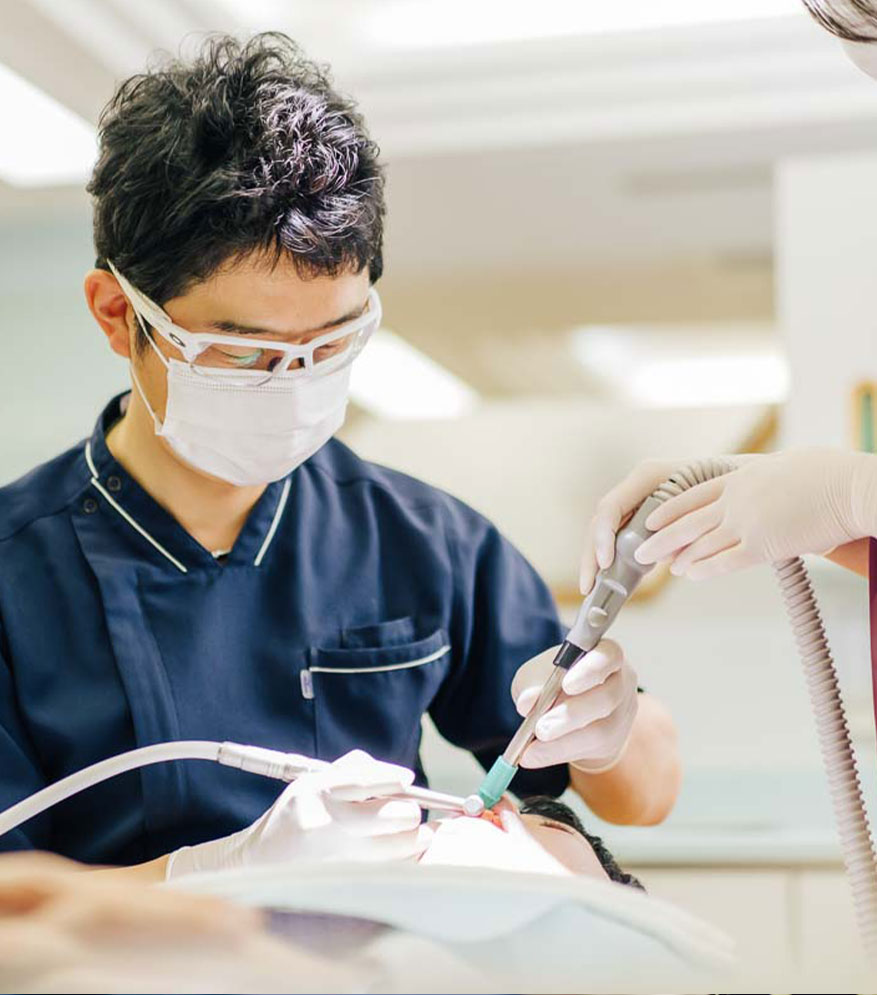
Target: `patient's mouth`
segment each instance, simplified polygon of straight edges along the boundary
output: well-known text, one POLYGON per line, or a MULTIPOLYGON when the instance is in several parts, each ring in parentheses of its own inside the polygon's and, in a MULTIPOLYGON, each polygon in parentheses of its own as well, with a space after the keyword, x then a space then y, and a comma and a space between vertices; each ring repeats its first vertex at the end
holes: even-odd
POLYGON ((498 813, 491 809, 485 809, 478 818, 489 822, 493 825, 505 831, 505 828, 498 813))

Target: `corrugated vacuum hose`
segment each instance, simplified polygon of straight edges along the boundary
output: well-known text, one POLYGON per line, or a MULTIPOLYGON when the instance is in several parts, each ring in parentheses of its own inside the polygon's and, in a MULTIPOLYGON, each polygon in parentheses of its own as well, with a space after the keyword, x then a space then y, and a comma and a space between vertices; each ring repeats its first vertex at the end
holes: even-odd
MULTIPOLYGON (((877 962, 877 862, 836 672, 816 599, 803 561, 797 557, 773 564, 798 649, 808 688, 845 866, 852 893, 858 927, 865 951, 872 961, 877 962)), ((655 497, 664 502, 695 485, 734 470, 733 460, 719 458, 693 463, 674 475, 653 493, 655 497)))

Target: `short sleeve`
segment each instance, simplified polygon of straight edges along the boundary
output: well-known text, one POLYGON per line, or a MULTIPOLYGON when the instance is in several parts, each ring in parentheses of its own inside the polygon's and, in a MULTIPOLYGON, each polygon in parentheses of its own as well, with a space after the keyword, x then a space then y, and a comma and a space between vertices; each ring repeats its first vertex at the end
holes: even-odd
MULTIPOLYGON (((503 751, 522 720, 511 697, 511 681, 520 664, 561 641, 564 635, 548 587, 527 560, 491 523, 463 504, 449 499, 447 535, 454 575, 453 610, 450 631, 453 660, 451 672, 430 707, 431 716, 441 734, 452 743, 472 752, 486 770, 503 751)), ((566 764, 539 770, 520 770, 510 788, 519 796, 546 794, 558 796, 570 783, 566 764)))
MULTIPOLYGON (((13 678, 4 649, 4 634, 0 623, 0 773, 0 812, 44 787, 45 783, 21 719, 17 704, 13 678)), ((47 813, 0 837, 0 852, 50 848, 49 814, 47 813)))

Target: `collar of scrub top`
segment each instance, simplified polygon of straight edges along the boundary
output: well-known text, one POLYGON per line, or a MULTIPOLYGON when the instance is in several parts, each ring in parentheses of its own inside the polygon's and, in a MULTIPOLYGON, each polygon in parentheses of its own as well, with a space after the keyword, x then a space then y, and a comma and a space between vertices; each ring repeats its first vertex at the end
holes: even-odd
MULTIPOLYGON (((201 545, 129 475, 113 456, 106 443, 106 434, 122 413, 122 405, 129 391, 113 399, 98 419, 94 432, 83 448, 82 460, 89 477, 89 496, 120 531, 129 532, 134 543, 145 542, 169 568, 184 574, 194 569, 225 569, 235 566, 260 567, 268 556, 287 505, 292 483, 292 475, 268 485, 250 513, 237 541, 220 563, 212 553, 201 545)), ((98 509, 85 500, 82 508, 98 509)))

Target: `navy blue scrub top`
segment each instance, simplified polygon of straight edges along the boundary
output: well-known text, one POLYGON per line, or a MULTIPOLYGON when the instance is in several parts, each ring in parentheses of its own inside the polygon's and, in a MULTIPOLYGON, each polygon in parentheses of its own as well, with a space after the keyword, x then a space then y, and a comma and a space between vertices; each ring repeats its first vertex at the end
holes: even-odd
MULTIPOLYGON (((123 751, 170 740, 233 740, 332 760, 354 748, 415 769, 425 784, 419 757, 422 713, 428 712, 443 736, 489 766, 520 723, 509 690, 516 667, 563 636, 549 591, 531 566, 487 520, 459 501, 419 481, 360 459, 340 442, 332 440, 289 477, 266 487, 229 555, 220 562, 129 476, 108 450, 104 435, 120 416, 121 395, 108 404, 90 439, 0 490, 0 810, 67 774, 123 751)), ((88 862, 131 864, 238 830, 256 819, 282 791, 282 783, 206 762, 184 761, 151 766, 95 786, 0 839, 0 850, 40 848, 88 862)), ((568 782, 566 766, 521 772, 513 786, 518 794, 561 794, 568 782)))

